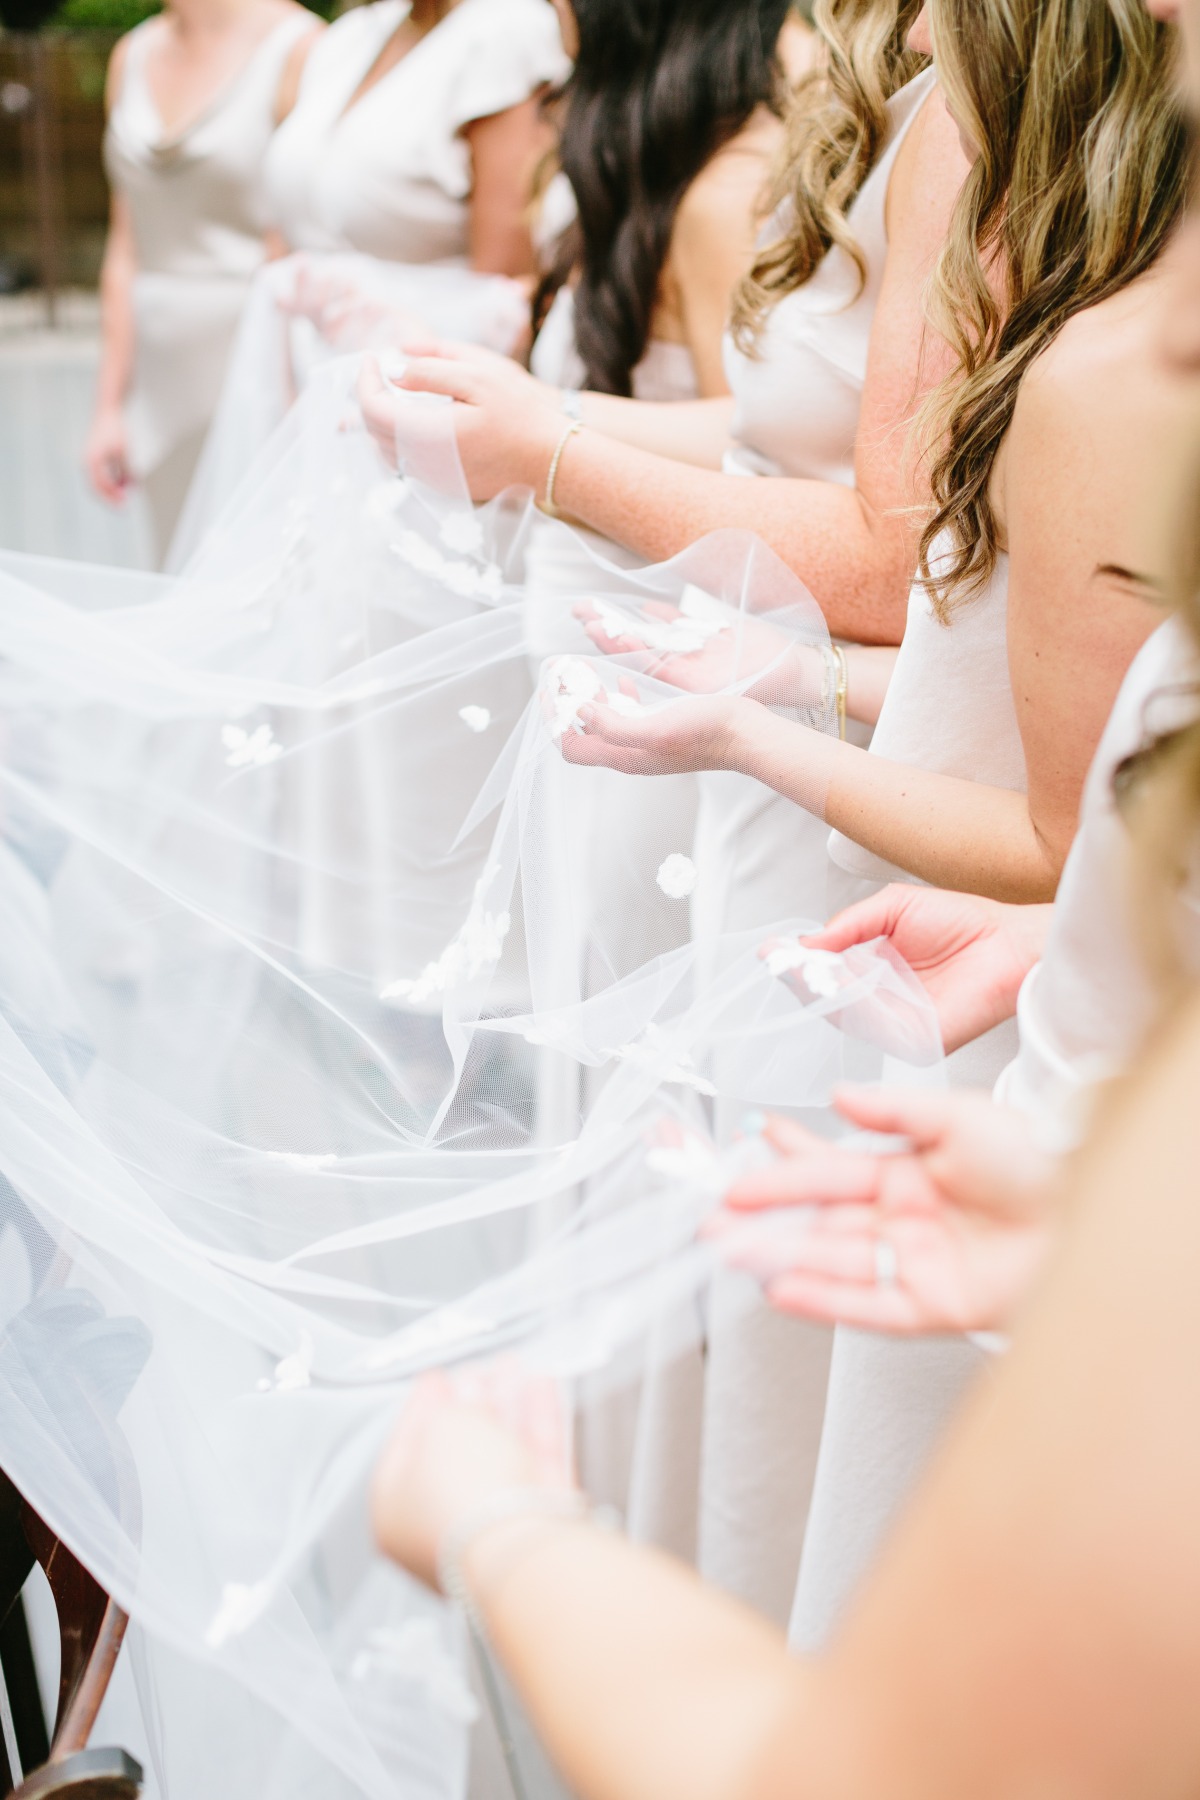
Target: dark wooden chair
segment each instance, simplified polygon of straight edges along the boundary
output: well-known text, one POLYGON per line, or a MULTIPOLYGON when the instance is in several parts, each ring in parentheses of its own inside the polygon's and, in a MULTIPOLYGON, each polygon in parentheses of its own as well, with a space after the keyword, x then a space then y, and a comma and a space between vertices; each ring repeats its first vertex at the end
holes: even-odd
POLYGON ((89 1748, 89 1740, 123 1640, 127 1621, 123 1612, 24 1500, 6 1475, 0 1472, 0 1662, 23 1780, 16 1787, 6 1745, 0 1739, 0 1793, 23 1800, 137 1800, 142 1786, 142 1768, 123 1749, 89 1748), (59 1621, 61 1665, 57 1713, 52 1733, 47 1732, 21 1590, 36 1561, 50 1583, 59 1621))
MULTIPOLYGON (((0 1466, 0 1665, 20 1770, 14 1769, 0 1733, 0 1800, 136 1800, 142 1791, 143 1769, 122 1749, 90 1746, 90 1738, 124 1638, 127 1616, 50 1528, 0 1466), (61 1649, 58 1705, 51 1730, 46 1726, 21 1591, 36 1562, 45 1572, 56 1607, 61 1649)), ((108 1317, 87 1289, 45 1285, 0 1335, 0 1382, 10 1375, 41 1390, 39 1414, 45 1431, 60 1434, 56 1450, 79 1465, 126 1538, 140 1533, 140 1495, 132 1456, 116 1418, 147 1358, 150 1338, 138 1320, 108 1317)), ((37 1227, 17 1213, 36 1268, 43 1260, 37 1227)))

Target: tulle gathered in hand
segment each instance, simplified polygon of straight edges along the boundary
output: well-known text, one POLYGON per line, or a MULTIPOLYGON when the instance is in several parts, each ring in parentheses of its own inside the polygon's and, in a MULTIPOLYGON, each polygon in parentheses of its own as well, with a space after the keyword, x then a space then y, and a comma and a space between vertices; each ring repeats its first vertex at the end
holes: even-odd
MULTIPOLYGON (((401 480, 387 473, 354 416, 350 365, 321 370, 183 573, 157 578, 0 557, 0 880, 7 928, 0 954, 0 1414, 6 1471, 131 1612, 153 1653, 166 1736, 175 1722, 169 1671, 181 1657, 211 1721, 171 1793, 458 1795, 473 1704, 456 1627, 438 1604, 370 1552, 364 1503, 368 1471, 416 1373, 505 1350, 584 1395, 636 1375, 639 1343, 710 1279, 715 1251, 695 1235, 748 1146, 714 1147, 713 1103, 817 1109, 846 1074, 870 1080, 895 1065, 890 1048, 837 1022, 872 1017, 871 994, 915 994, 895 961, 863 952, 841 982, 796 992, 762 961, 758 931, 625 966, 581 888, 587 784, 632 779, 564 758, 574 692, 615 679, 607 656, 533 678, 525 638, 521 573, 529 503, 519 494, 475 510, 456 489, 443 409, 417 401, 401 480), (567 1076, 575 1111, 546 1104, 567 1076)), ((596 602, 628 613, 699 590, 729 618, 768 613, 813 643, 824 631, 813 604, 753 539, 723 533, 659 568, 628 572, 594 558, 596 602)), ((694 903, 684 842, 630 904, 674 910, 694 903)), ((904 1039, 906 1073, 938 1079, 936 1027, 904 1039)), ((657 706, 667 692, 633 657, 620 660, 641 704, 657 706)))

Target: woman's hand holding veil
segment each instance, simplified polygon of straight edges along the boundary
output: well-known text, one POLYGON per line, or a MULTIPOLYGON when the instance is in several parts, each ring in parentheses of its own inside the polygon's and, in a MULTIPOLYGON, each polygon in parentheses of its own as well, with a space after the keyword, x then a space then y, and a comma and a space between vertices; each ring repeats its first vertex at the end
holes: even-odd
POLYGON ((439 1557, 451 1533, 497 1496, 526 1492, 569 1492, 573 1487, 567 1413, 556 1383, 530 1376, 508 1360, 423 1377, 416 1386, 375 1474, 371 1491, 371 1515, 376 1537, 383 1551, 436 1589, 439 1585, 439 1557))
POLYGON ((1020 985, 1040 957, 1054 908, 1050 905, 1014 905, 975 895, 896 882, 839 913, 822 930, 804 939, 805 946, 837 953, 883 938, 888 942, 922 983, 936 1012, 945 1053, 951 1053, 1014 1014, 1020 985))
POLYGON ((396 465, 396 429, 403 419, 406 394, 440 394, 453 402, 454 426, 459 457, 472 499, 481 504, 512 485, 526 485, 543 494, 551 461, 567 421, 560 410, 561 397, 510 359, 483 348, 426 341, 407 344, 405 366, 386 381, 375 358, 365 357, 357 389, 365 424, 389 464, 396 465))
POLYGON ((738 696, 718 695, 689 696, 660 704, 641 705, 633 682, 624 676, 619 683, 620 696, 635 703, 627 709, 593 700, 578 706, 574 724, 561 733, 563 759, 574 764, 612 768, 627 774, 647 776, 735 768, 742 711, 756 705, 738 696))
POLYGON ((667 602, 647 601, 639 608, 647 629, 601 602, 583 601, 572 609, 592 641, 605 655, 642 657, 646 674, 688 693, 713 695, 735 688, 766 705, 819 709, 825 682, 825 662, 818 647, 798 642, 790 633, 752 614, 735 614, 717 630, 702 631, 687 610, 667 602), (685 643, 677 648, 671 640, 677 634, 685 643), (699 641, 685 642, 696 631, 699 641))
POLYGON ((708 1228, 729 1261, 757 1275, 771 1304, 783 1312, 897 1334, 998 1330, 1007 1325, 1037 1276, 1055 1235, 1049 1200, 1056 1161, 1036 1148, 1025 1116, 997 1105, 984 1093, 843 1089, 834 1101, 842 1116, 864 1130, 903 1137, 905 1148, 880 1152, 840 1147, 783 1118, 768 1119, 764 1136, 779 1158, 741 1176, 727 1193, 724 1210, 708 1228))

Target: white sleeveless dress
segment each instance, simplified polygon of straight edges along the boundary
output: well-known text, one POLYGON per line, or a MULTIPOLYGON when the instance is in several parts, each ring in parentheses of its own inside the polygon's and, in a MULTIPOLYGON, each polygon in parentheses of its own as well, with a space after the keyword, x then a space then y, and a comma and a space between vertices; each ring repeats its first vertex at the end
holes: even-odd
MULTIPOLYGON (((1097 1095, 1104 1084, 1127 1069, 1156 1016, 1156 993, 1140 948, 1145 925, 1137 916, 1130 875, 1134 844, 1113 793, 1113 775, 1121 763, 1157 738, 1196 719, 1196 649, 1181 619, 1171 619, 1153 634, 1129 668, 1090 770, 1082 802, 1080 827, 1066 863, 1043 956, 1023 985, 1018 1004, 1019 1052, 997 1082, 996 1097, 1029 1113, 1048 1148, 1071 1149, 1085 1134, 1097 1095)), ((1194 882, 1181 894, 1174 918, 1183 960, 1190 971, 1200 969, 1200 895, 1194 882)))
MULTIPOLYGON (((966 1387, 985 1361, 985 1351, 967 1338, 905 1341, 839 1327, 835 1333, 824 1428, 791 1630, 793 1646, 806 1651, 822 1646, 907 1494, 928 1461, 966 1387)), ((1008 559, 1002 554, 984 591, 957 610, 949 626, 939 623, 921 586, 911 592, 905 635, 870 747, 871 753, 899 763, 1023 792, 1027 776, 1009 677, 1006 634, 1008 559)), ((946 1059, 947 1079, 954 1085, 991 1085, 1015 1048, 1015 1024, 1011 1020, 946 1059)), ((859 880, 858 893, 911 877, 836 832, 830 835, 830 855, 837 866, 859 880)))
POLYGON ((467 264, 471 165, 463 127, 522 103, 565 72, 566 64, 554 13, 544 0, 462 0, 379 81, 351 105, 353 96, 410 10, 406 0, 379 0, 346 12, 325 32, 306 63, 296 105, 275 136, 265 162, 264 183, 272 222, 292 249, 319 252, 358 251, 388 262, 467 264))
POLYGON ((295 44, 314 27, 312 16, 300 13, 281 22, 199 115, 174 133, 165 132, 146 79, 145 64, 158 24, 149 20, 129 33, 124 73, 107 125, 103 154, 109 181, 129 206, 137 259, 133 288, 135 335, 133 378, 126 409, 133 472, 146 489, 160 556, 165 552, 214 410, 241 309, 263 258, 264 209, 260 174, 274 127, 274 109, 284 65, 295 44))
MULTIPOLYGON (((587 993, 688 942, 690 925, 687 901, 671 900, 657 886, 656 873, 671 852, 688 852, 694 835, 698 794, 695 776, 682 775, 635 782, 612 770, 573 771, 574 824, 587 907, 587 945, 580 947, 582 989, 587 993)), ((577 1420, 577 1455, 588 1490, 623 1509, 629 1534, 687 1559, 695 1558, 698 1420, 702 1373, 699 1346, 693 1341, 688 1351, 651 1376, 640 1390, 623 1391, 611 1403, 591 1407, 577 1420)), ((594 651, 570 609, 576 600, 603 585, 604 562, 619 570, 635 567, 642 560, 597 533, 537 514, 533 518, 524 560, 526 644, 535 671, 548 656, 594 651)), ((635 399, 682 403, 699 397, 692 355, 684 344, 652 338, 631 379, 635 399)), ((578 387, 586 378, 574 341, 572 292, 564 287, 554 300, 530 357, 533 373, 555 387, 578 387)), ((597 1076, 554 1057, 546 1066, 539 1095, 539 1117, 549 1138, 568 1137, 593 1097, 597 1076)), ((548 212, 561 200, 566 177, 558 176, 544 199, 548 212)))
MULTIPOLYGON (((749 1279, 728 1273, 713 1284, 707 1314, 696 1560, 703 1575, 783 1625, 789 1616, 805 1533, 824 1410, 832 1334, 826 1328, 784 1317, 768 1308, 749 1279)), ((854 262, 838 247, 831 248, 809 282, 780 301, 766 321, 756 359, 726 342, 726 373, 736 402, 726 471, 746 475, 783 475, 853 485, 855 441, 871 331, 886 255, 885 205, 891 170, 908 129, 935 84, 927 70, 890 99, 891 135, 850 210, 849 223, 867 264, 862 289, 854 262)), ((694 855, 699 877, 692 900, 692 932, 701 948, 721 935, 798 916, 824 917, 827 874, 826 831, 819 821, 745 776, 702 774, 694 855)), ((737 1122, 728 1107, 718 1105, 717 1131, 727 1136, 737 1122)))
MULTIPOLYGON (((630 974, 654 957, 688 942, 689 925, 687 902, 669 901, 656 885, 655 874, 669 853, 690 851, 696 812, 696 780, 687 774, 633 784, 617 772, 580 770, 575 785, 588 794, 577 820, 592 943, 590 954, 603 965, 584 975, 585 988, 630 974)), ((526 640, 535 673, 546 657, 566 653, 593 654, 593 647, 570 609, 579 598, 603 586, 603 567, 632 568, 642 561, 612 541, 580 527, 568 527, 540 513, 533 516, 524 558, 526 640)), ((652 338, 632 376, 633 397, 647 402, 685 402, 699 397, 692 355, 683 343, 652 338)), ((565 287, 557 295, 534 346, 530 367, 539 378, 557 387, 581 386, 585 374, 575 348, 572 293, 565 287)))

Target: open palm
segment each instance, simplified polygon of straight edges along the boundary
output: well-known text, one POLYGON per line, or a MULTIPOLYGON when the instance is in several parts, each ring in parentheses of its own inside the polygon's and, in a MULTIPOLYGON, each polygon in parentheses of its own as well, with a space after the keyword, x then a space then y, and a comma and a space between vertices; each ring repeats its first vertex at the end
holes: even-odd
POLYGON ((843 1090, 836 1103, 843 1116, 866 1130, 902 1136, 907 1148, 881 1153, 840 1147, 787 1120, 772 1119, 765 1133, 779 1160, 740 1177, 726 1196, 725 1209, 711 1228, 728 1260, 755 1273, 774 1307, 811 1318, 901 1334, 998 1329, 1007 1323, 1034 1280, 1053 1237, 1053 1162, 1033 1147, 1027 1120, 980 1093, 931 1094, 922 1090, 843 1090))

